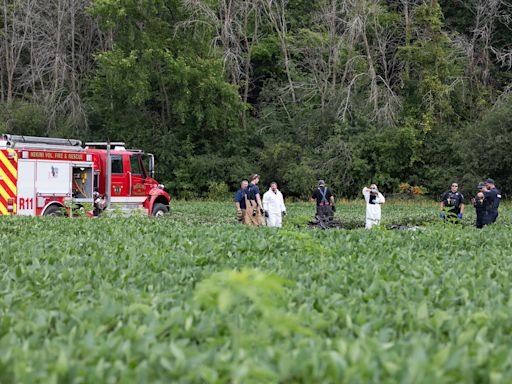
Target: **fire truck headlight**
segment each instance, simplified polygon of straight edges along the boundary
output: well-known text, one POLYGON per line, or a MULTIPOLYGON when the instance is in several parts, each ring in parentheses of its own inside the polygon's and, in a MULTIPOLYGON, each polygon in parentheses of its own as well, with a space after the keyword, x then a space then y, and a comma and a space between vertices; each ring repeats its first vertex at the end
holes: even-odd
POLYGON ((157 188, 164 190, 165 186, 163 184, 159 184, 158 183, 157 188))

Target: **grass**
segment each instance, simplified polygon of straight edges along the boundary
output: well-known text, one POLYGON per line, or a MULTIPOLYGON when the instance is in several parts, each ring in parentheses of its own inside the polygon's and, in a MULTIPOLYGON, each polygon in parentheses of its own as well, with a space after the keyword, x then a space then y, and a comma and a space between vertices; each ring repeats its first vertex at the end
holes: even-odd
POLYGON ((290 203, 284 229, 252 228, 235 224, 233 205, 225 203, 177 201, 169 218, 158 220, 137 217, 88 219, 2 218, 0 226, 0 383, 145 383, 321 383, 398 383, 507 383, 512 381, 512 244, 509 209, 505 206, 499 219, 504 223, 477 230, 471 226, 472 214, 469 209, 465 225, 445 225, 438 220, 436 205, 391 202, 383 208, 384 223, 423 223, 422 231, 358 230, 364 219, 363 203, 339 203, 337 215, 356 230, 309 230, 302 228, 314 211, 313 204, 290 203))
MULTIPOLYGON (((199 201, 172 201, 172 213, 169 219, 172 223, 191 224, 236 224, 234 204, 223 202, 199 201)), ((439 203, 427 200, 417 201, 409 201, 391 200, 382 206, 382 224, 423 225, 427 223, 439 223, 439 203)), ((344 200, 336 204, 337 208, 336 217, 340 219, 348 229, 364 228, 365 214, 365 201, 350 201, 344 200)), ((285 218, 283 224, 285 228, 294 229, 305 227, 315 212, 315 203, 295 202, 287 204, 288 214, 285 218)), ((501 224, 512 224, 512 214, 509 209, 510 203, 502 204, 499 220, 501 224)), ((476 220, 474 208, 470 204, 466 206, 464 221, 462 221, 462 226, 473 226, 476 220)))

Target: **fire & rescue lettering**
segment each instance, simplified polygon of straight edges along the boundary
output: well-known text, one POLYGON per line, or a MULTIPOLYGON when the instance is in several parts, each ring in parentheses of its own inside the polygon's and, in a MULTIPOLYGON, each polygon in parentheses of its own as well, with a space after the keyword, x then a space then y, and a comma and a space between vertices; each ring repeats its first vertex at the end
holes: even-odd
POLYGON ((29 159, 53 160, 61 160, 68 161, 66 160, 82 161, 86 161, 86 153, 73 153, 61 152, 39 151, 29 151, 28 156, 29 159))

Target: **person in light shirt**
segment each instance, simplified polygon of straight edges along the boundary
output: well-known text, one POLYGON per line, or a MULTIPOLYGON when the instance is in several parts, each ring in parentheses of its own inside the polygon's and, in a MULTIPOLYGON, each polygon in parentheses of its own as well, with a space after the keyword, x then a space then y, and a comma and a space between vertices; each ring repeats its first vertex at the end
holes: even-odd
POLYGON ((366 219, 365 228, 369 229, 376 225, 380 225, 381 215, 381 204, 385 204, 385 199, 383 195, 378 191, 376 184, 371 184, 370 188, 364 187, 362 191, 364 197, 366 202, 366 219))
POLYGON ((286 213, 286 209, 282 193, 278 189, 277 182, 272 182, 268 191, 264 193, 263 198, 263 208, 264 208, 267 226, 272 227, 282 227, 282 218, 286 213))

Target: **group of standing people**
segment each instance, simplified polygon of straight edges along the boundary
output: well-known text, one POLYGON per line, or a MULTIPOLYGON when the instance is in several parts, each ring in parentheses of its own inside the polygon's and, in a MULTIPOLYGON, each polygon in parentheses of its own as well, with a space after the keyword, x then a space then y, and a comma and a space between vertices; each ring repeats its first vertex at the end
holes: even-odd
MULTIPOLYGON (((257 173, 250 176, 250 182, 247 180, 242 180, 240 188, 235 195, 235 205, 237 212, 237 218, 240 223, 244 224, 257 226, 266 225, 270 227, 281 227, 283 218, 286 214, 286 208, 282 194, 279 190, 276 182, 272 182, 268 191, 263 194, 261 199, 259 185, 260 177, 257 173)), ((376 185, 372 184, 369 188, 365 187, 363 190, 363 195, 366 201, 366 222, 365 227, 369 229, 374 226, 380 224, 381 216, 381 210, 380 206, 385 202, 385 198, 378 190, 376 185)), ((318 188, 313 191, 311 199, 316 202, 316 217, 332 218, 336 210, 334 193, 327 187, 324 180, 319 180, 318 184, 318 188)))
MULTIPOLYGON (((496 188, 495 181, 489 178, 479 183, 477 187, 478 192, 475 197, 471 200, 476 212, 476 228, 482 228, 487 224, 495 223, 498 217, 498 213, 501 197, 500 191, 496 188)), ((463 195, 459 192, 457 183, 452 183, 449 191, 442 196, 440 217, 448 221, 457 223, 463 218, 465 207, 465 201, 463 195)))
MULTIPOLYGON (((258 184, 261 177, 257 174, 253 174, 249 180, 242 181, 241 186, 235 196, 235 203, 238 221, 244 224, 257 226, 266 225, 270 227, 281 227, 283 218, 286 214, 286 208, 282 194, 279 190, 276 182, 271 183, 269 189, 261 198, 258 184)), ((471 200, 476 212, 476 228, 482 228, 486 225, 496 222, 498 215, 498 210, 501 198, 501 193, 496 187, 494 180, 489 178, 478 184, 478 194, 471 200)), ((460 193, 458 184, 454 182, 450 185, 450 190, 443 194, 440 205, 441 209, 440 217, 447 221, 458 223, 463 218, 465 207, 464 196, 460 193)), ((376 184, 371 184, 370 187, 364 187, 362 193, 366 203, 366 213, 365 228, 369 229, 381 223, 381 205, 385 203, 385 197, 378 189, 376 184)), ((319 180, 317 189, 313 191, 311 199, 316 202, 316 216, 322 218, 332 218, 336 210, 334 193, 326 186, 325 180, 319 180)))
POLYGON ((271 183, 268 191, 263 194, 263 199, 260 195, 260 190, 258 186, 260 179, 259 174, 253 174, 250 178, 250 182, 247 180, 243 180, 240 187, 235 196, 235 204, 237 211, 237 218, 240 223, 244 224, 257 226, 266 225, 270 227, 282 227, 282 219, 286 214, 286 207, 284 203, 284 199, 282 193, 278 190, 278 186, 276 182, 271 183))
MULTIPOLYGON (((362 191, 363 196, 366 202, 366 211, 365 228, 370 229, 374 226, 379 226, 381 219, 381 205, 385 203, 385 199, 381 192, 379 192, 376 184, 371 184, 370 187, 364 187, 362 191)), ((330 189, 325 186, 325 180, 319 180, 318 185, 318 189, 313 192, 312 199, 316 200, 317 207, 317 211, 316 213, 317 217, 333 217, 336 209, 334 204, 335 200, 334 196, 330 190, 330 189)))

